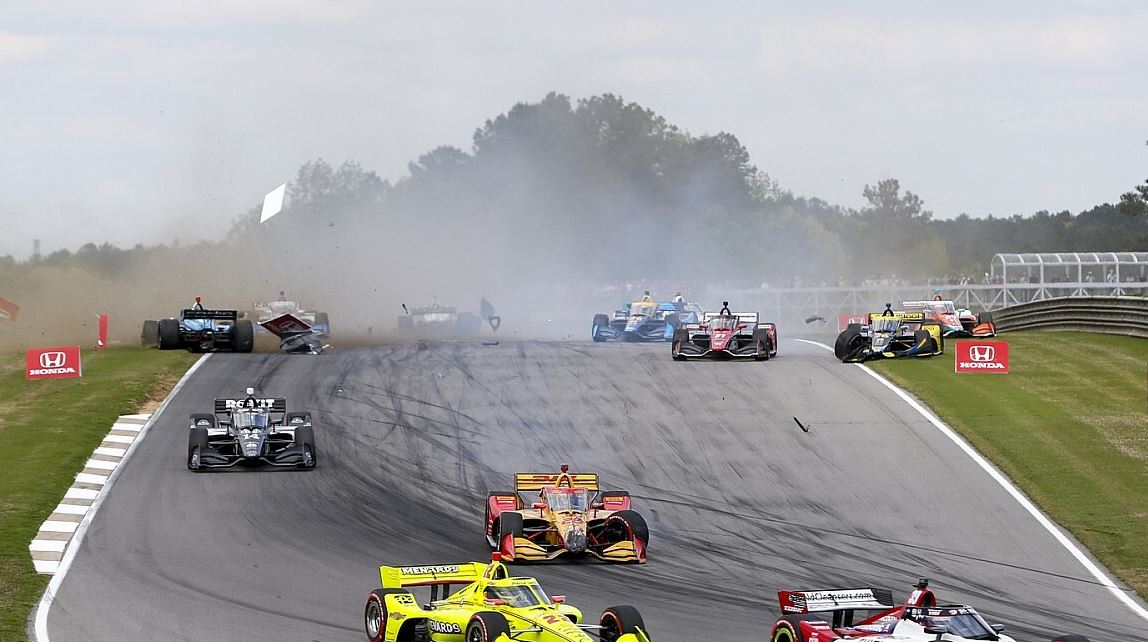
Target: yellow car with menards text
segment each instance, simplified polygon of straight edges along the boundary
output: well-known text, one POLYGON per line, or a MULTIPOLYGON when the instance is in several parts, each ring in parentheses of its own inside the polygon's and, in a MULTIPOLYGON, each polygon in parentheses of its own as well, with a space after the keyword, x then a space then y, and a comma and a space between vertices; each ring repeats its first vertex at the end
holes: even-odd
POLYGON ((498 553, 494 553, 492 563, 474 562, 444 565, 380 567, 381 586, 368 596, 364 611, 365 629, 372 642, 651 642, 640 615, 634 607, 624 605, 606 608, 596 624, 583 624, 581 610, 565 603, 564 596, 547 596, 534 578, 510 576, 498 553), (409 589, 429 586, 429 599, 421 603, 409 589))

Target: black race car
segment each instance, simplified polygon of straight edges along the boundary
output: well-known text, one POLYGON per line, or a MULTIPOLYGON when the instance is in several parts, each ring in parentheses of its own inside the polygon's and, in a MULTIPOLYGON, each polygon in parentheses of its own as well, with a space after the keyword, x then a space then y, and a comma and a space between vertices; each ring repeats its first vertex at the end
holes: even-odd
POLYGON ((316 442, 310 413, 304 412, 287 413, 285 398, 255 398, 253 388, 248 388, 246 399, 215 399, 214 414, 199 413, 190 415, 187 462, 188 469, 199 471, 212 468, 225 468, 237 465, 268 465, 280 467, 314 468, 317 462, 316 442))

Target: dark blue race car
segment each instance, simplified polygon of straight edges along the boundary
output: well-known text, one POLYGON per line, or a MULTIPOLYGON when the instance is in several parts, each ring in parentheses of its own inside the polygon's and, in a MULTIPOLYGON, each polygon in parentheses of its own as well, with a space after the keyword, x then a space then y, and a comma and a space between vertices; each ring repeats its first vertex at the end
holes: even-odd
POLYGON ((592 328, 592 338, 596 343, 610 340, 627 341, 671 341, 675 329, 686 323, 696 323, 703 313, 699 305, 682 301, 655 302, 648 294, 641 299, 625 305, 621 310, 615 311, 612 317, 605 314, 595 314, 592 328))

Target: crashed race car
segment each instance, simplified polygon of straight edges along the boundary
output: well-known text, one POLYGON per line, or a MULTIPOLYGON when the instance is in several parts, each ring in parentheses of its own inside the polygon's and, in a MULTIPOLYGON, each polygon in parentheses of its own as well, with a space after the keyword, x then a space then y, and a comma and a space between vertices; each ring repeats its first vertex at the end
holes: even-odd
POLYGON ((777 332, 775 323, 759 322, 759 315, 755 312, 744 312, 734 313, 729 310, 728 302, 723 302, 723 308, 718 312, 704 312, 700 323, 689 323, 674 332, 671 348, 673 359, 682 361, 692 358, 710 357, 715 358, 751 358, 762 362, 777 355, 777 332))
POLYGON ((861 363, 872 359, 906 357, 928 357, 943 354, 944 344, 942 326, 935 321, 927 320, 923 312, 893 311, 890 303, 883 312, 867 314, 867 324, 849 324, 845 330, 838 335, 834 347, 834 354, 840 361, 848 363, 861 363))
POLYGON ((596 342, 604 342, 608 340, 645 342, 652 341, 670 341, 676 329, 687 323, 696 323, 700 318, 703 311, 698 304, 685 302, 680 295, 670 302, 655 302, 647 291, 641 299, 624 305, 622 309, 614 312, 612 316, 601 314, 594 315, 592 327, 592 339, 596 342))
MULTIPOLYGON (((1004 625, 987 623, 973 607, 957 604, 939 604, 934 593, 928 587, 929 579, 920 579, 904 604, 895 605, 889 589, 864 588, 809 591, 777 591, 782 614, 774 624, 769 638, 770 642, 806 642, 840 640, 861 640, 869 642, 962 642, 974 640, 990 640, 1002 642, 1015 642, 1013 638, 1002 634, 1004 625)), ((1083 635, 1062 635, 1053 638, 1051 642, 1089 642, 1083 635)))
POLYGON ((397 326, 400 334, 430 337, 470 336, 480 334, 484 320, 488 323, 493 331, 497 331, 501 323, 501 318, 494 314, 494 307, 485 299, 481 300, 479 315, 469 312, 459 312, 456 306, 440 304, 436 296, 430 305, 410 308, 402 304, 404 314, 397 317, 397 326))
POLYGON ((287 300, 284 291, 280 291, 278 299, 274 301, 253 303, 253 311, 247 316, 260 325, 284 315, 290 315, 305 324, 317 334, 330 335, 330 325, 328 313, 324 312, 310 311, 302 308, 298 302, 287 300))
POLYGON ((565 596, 547 596, 534 578, 511 576, 496 552, 490 564, 479 562, 421 566, 379 567, 381 587, 371 592, 364 607, 364 625, 370 642, 651 642, 642 618, 635 607, 623 605, 606 608, 596 624, 584 624, 581 610, 565 603, 565 596), (429 601, 416 599, 409 588, 430 587, 429 601))
POLYGON ((567 464, 561 464, 561 473, 516 473, 514 491, 489 492, 484 522, 486 541, 507 562, 551 560, 562 555, 588 555, 611 562, 645 563, 650 531, 643 517, 631 509, 629 493, 624 491, 601 491, 597 474, 569 473, 567 464), (524 493, 537 493, 535 502, 524 501, 524 493))
POLYGON ((920 311, 924 313, 927 320, 934 321, 942 326, 943 337, 975 337, 979 338, 996 336, 996 330, 991 311, 984 311, 978 315, 965 308, 958 308, 953 301, 935 299, 927 301, 901 301, 900 309, 907 311, 920 311))
POLYGON ((286 400, 281 398, 256 398, 253 388, 248 388, 245 399, 216 399, 213 414, 201 413, 190 415, 189 424, 187 467, 194 471, 242 465, 246 466, 267 465, 278 467, 314 468, 318 460, 311 414, 307 412, 286 413, 286 400))
POLYGON ((280 338, 280 347, 284 352, 291 353, 320 354, 324 349, 331 347, 323 341, 328 336, 324 332, 289 313, 285 313, 269 320, 261 322, 260 326, 280 338))
POLYGON ((192 352, 211 352, 220 351, 251 352, 254 346, 254 327, 249 319, 241 319, 238 311, 204 309, 200 296, 196 296, 194 306, 181 311, 179 317, 145 321, 141 335, 141 343, 147 347, 156 347, 162 350, 184 348, 192 352))

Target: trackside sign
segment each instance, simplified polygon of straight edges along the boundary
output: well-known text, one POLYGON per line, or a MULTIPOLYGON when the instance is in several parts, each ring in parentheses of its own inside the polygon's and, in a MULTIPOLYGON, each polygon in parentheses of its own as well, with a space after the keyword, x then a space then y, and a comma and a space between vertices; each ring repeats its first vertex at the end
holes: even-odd
POLYGON ((978 373, 1005 374, 1009 373, 1009 354, 1007 341, 993 340, 962 340, 956 342, 955 357, 955 373, 978 373))
POLYGON ((82 376, 81 355, 79 346, 35 348, 26 350, 26 379, 70 378, 82 376))

